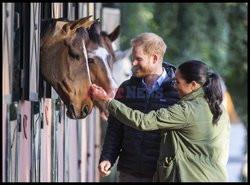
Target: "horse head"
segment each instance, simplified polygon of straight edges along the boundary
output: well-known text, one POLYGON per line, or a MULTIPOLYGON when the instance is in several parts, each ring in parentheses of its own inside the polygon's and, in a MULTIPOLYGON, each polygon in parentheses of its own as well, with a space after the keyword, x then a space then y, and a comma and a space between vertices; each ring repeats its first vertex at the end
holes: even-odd
POLYGON ((106 91, 113 90, 117 87, 114 81, 111 73, 115 55, 112 46, 112 42, 119 36, 119 26, 110 34, 100 31, 100 24, 97 19, 95 20, 90 20, 90 16, 74 21, 70 21, 62 19, 53 19, 42 21, 41 32, 40 61, 41 69, 41 73, 44 79, 55 89, 67 108, 67 116, 72 119, 81 119, 86 117, 92 110, 94 105, 98 107, 102 115, 107 115, 107 109, 103 104, 93 101, 89 95, 89 88, 92 83, 95 83, 105 89, 106 91))
MULTIPOLYGON (((107 32, 101 31, 101 27, 100 22, 96 22, 92 25, 88 31, 90 40, 87 44, 87 48, 89 65, 91 77, 91 81, 101 87, 113 97, 117 88, 118 87, 113 77, 112 72, 113 63, 115 62, 115 54, 112 46, 112 42, 116 40, 119 34, 120 30, 120 26, 117 26, 112 32, 108 34, 107 32)), ((107 120, 108 114, 107 108, 105 106, 102 102, 98 102, 94 100, 94 104, 99 108, 102 120, 107 120)))
POLYGON ((86 49, 86 43, 90 39, 86 28, 92 25, 96 21, 91 21, 89 16, 75 21, 71 21, 60 19, 51 19, 42 21, 41 32, 40 58, 41 72, 43 77, 57 92, 67 107, 67 116, 72 119, 79 119, 84 118, 92 111, 93 103, 91 99, 88 95, 88 91, 91 84, 90 74, 88 65, 86 49))

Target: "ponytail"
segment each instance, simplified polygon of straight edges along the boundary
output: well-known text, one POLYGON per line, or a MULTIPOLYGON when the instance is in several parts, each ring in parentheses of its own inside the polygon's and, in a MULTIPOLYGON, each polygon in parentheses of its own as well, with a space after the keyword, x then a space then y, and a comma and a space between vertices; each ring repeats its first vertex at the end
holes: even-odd
POLYGON ((200 61, 196 60, 192 60, 182 63, 178 68, 178 69, 183 77, 187 83, 192 83, 190 82, 195 81, 202 86, 205 94, 205 97, 207 101, 213 116, 212 124, 217 124, 218 120, 219 120, 222 113, 222 108, 221 110, 220 106, 223 100, 223 96, 221 82, 221 78, 218 74, 211 72, 209 72, 208 67, 206 64, 200 61))
POLYGON ((218 120, 219 120, 222 113, 220 106, 223 100, 223 96, 221 84, 221 80, 219 76, 215 73, 211 72, 208 72, 207 75, 207 80, 203 87, 205 94, 205 96, 207 100, 211 111, 213 115, 213 124, 217 124, 218 120))

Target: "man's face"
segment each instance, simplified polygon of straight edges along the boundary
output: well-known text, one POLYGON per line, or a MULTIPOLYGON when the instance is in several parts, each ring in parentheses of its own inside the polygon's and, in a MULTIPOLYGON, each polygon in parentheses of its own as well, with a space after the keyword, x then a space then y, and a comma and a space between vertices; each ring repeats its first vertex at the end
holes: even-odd
POLYGON ((133 47, 132 52, 132 58, 133 72, 135 76, 139 78, 146 77, 146 76, 151 74, 153 70, 153 57, 148 55, 149 54, 144 53, 143 48, 143 46, 135 46, 137 47, 133 47))

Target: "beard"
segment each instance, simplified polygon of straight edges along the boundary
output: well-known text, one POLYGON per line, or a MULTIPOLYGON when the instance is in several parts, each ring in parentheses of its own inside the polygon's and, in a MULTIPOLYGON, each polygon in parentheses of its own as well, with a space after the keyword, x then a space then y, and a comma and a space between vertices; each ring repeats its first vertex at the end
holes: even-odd
POLYGON ((150 74, 151 74, 151 70, 147 69, 149 68, 144 68, 139 66, 136 66, 132 67, 132 69, 133 75, 137 77, 138 78, 143 78, 150 74))

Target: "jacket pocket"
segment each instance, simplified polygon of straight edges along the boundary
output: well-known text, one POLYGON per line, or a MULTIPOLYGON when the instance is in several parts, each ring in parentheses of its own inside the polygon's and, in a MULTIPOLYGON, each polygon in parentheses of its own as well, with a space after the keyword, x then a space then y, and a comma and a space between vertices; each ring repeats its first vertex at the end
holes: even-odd
POLYGON ((165 182, 171 182, 175 181, 176 177, 175 178, 176 173, 175 169, 176 165, 175 159, 167 158, 165 159, 167 160, 162 163, 158 163, 157 170, 157 171, 154 177, 154 181, 165 182))

